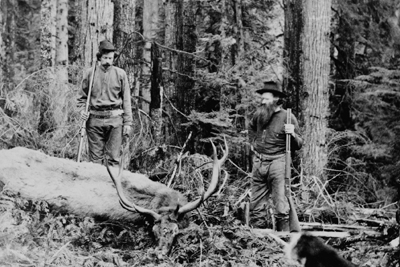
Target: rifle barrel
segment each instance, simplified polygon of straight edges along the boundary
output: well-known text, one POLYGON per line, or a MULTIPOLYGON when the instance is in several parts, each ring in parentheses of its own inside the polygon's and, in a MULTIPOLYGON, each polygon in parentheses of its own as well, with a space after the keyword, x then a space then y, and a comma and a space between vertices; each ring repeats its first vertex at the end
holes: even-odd
MULTIPOLYGON (((95 62, 94 67, 91 74, 91 80, 90 78, 89 88, 88 92, 87 97, 85 108, 85 112, 87 113, 89 109, 89 108, 91 93, 93 85, 94 78, 97 62, 95 62)), ((81 158, 82 149, 83 145, 83 139, 85 134, 86 128, 86 121, 83 121, 82 124, 81 129, 80 140, 78 149, 77 162, 80 162, 81 158)))

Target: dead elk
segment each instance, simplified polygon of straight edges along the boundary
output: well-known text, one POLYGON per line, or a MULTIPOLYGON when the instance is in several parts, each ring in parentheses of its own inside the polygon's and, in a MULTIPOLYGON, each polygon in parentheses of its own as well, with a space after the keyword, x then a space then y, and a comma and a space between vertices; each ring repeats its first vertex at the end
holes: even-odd
POLYGON ((107 170, 116 187, 117 193, 122 207, 131 212, 136 212, 143 215, 150 216, 154 219, 154 225, 152 229, 153 232, 158 241, 158 250, 164 255, 168 254, 179 231, 178 222, 183 218, 185 214, 196 209, 216 191, 219 180, 221 167, 227 158, 228 154, 228 146, 225 138, 224 140, 225 150, 223 150, 223 156, 218 160, 217 150, 214 144, 211 142, 213 149, 213 167, 211 179, 209 186, 206 192, 203 191, 202 195, 198 199, 180 206, 178 204, 173 209, 169 208, 162 208, 155 210, 143 207, 136 204, 133 199, 131 200, 125 195, 122 183, 123 166, 122 161, 119 165, 119 172, 117 176, 115 176, 106 161, 107 170))

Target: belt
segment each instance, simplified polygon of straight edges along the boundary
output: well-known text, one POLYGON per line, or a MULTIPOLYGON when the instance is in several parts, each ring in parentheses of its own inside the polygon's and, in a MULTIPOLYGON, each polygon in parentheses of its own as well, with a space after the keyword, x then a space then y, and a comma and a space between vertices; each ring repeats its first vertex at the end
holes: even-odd
POLYGON ((261 154, 254 150, 253 151, 255 156, 261 160, 264 161, 271 161, 285 156, 285 154, 273 155, 271 155, 261 154))
POLYGON ((101 111, 91 110, 90 113, 91 117, 98 118, 107 118, 119 116, 125 113, 124 112, 122 109, 117 109, 115 110, 111 110, 101 111))
POLYGON ((106 106, 97 108, 95 107, 91 107, 90 110, 97 111, 103 111, 118 110, 122 108, 122 106, 120 105, 116 107, 114 106, 106 106))

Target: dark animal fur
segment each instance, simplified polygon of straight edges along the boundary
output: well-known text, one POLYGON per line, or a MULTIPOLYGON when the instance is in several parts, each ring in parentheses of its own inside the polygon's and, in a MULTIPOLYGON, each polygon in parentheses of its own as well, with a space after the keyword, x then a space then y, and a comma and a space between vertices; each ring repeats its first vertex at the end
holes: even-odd
POLYGON ((302 233, 298 236, 292 237, 291 243, 288 247, 287 253, 289 258, 296 260, 303 263, 305 267, 356 267, 352 263, 344 259, 331 247, 325 244, 322 239, 319 238, 308 233, 302 233))

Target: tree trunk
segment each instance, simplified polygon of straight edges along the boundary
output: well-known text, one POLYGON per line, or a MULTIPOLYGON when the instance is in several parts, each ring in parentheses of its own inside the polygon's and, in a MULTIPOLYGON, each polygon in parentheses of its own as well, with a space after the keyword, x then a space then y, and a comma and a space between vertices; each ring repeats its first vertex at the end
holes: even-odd
POLYGON ((56 44, 56 26, 55 21, 56 23, 57 2, 49 0, 43 0, 41 7, 41 33, 40 37, 41 53, 41 58, 40 63, 41 69, 54 66, 55 64, 56 48, 55 50, 56 44))
MULTIPOLYGON (((6 31, 5 14, 6 14, 5 10, 7 7, 5 1, 0 1, 0 86, 3 87, 4 80, 4 75, 3 71, 5 59, 5 46, 3 42, 3 33, 7 32, 6 31)), ((0 91, 0 96, 2 96, 2 91, 0 91)))
POLYGON ((55 60, 57 68, 57 79, 61 84, 66 85, 68 82, 68 72, 67 68, 68 64, 68 0, 58 0, 57 11, 57 16, 56 27, 57 31, 56 56, 56 60, 55 60))
POLYGON ((303 85, 300 60, 301 58, 301 33, 303 29, 302 10, 302 5, 301 1, 293 0, 285 0, 284 5, 286 6, 285 13, 284 47, 284 57, 285 67, 287 74, 283 78, 285 90, 288 93, 287 106, 291 107, 293 112, 298 118, 300 122, 302 122, 300 106, 301 106, 300 93, 302 91, 303 85))
POLYGON ((56 121, 53 117, 50 111, 51 103, 51 90, 53 87, 53 83, 55 79, 52 67, 55 67, 56 47, 56 20, 57 2, 50 0, 43 0, 41 6, 41 20, 40 49, 41 53, 40 60, 40 69, 44 70, 42 74, 38 79, 41 88, 40 95, 40 115, 38 127, 38 133, 41 135, 51 132, 56 128, 56 121))
MULTIPOLYGON (((191 77, 193 76, 194 72, 193 58, 183 53, 178 53, 177 62, 177 69, 178 75, 176 80, 177 94, 177 108, 185 114, 190 114, 193 109, 194 111, 195 103, 195 97, 192 91, 195 83, 191 77)), ((195 30, 196 29, 194 17, 194 4, 192 0, 186 3, 182 0, 178 0, 176 17, 177 25, 177 49, 192 53, 196 51, 197 36, 195 30)))
POLYGON ((58 0, 57 2, 55 24, 56 28, 55 53, 55 79, 49 89, 51 102, 51 112, 54 118, 55 124, 55 131, 54 136, 62 138, 69 130, 66 123, 70 114, 65 108, 69 97, 68 76, 68 4, 68 0, 58 0))
POLYGON ((304 29, 302 39, 302 49, 303 53, 302 62, 302 71, 304 82, 303 102, 304 128, 303 166, 306 176, 315 176, 323 178, 323 170, 327 163, 327 147, 326 140, 328 109, 330 62, 330 41, 329 36, 330 30, 331 8, 331 0, 322 1, 318 0, 304 0, 303 3, 304 10, 303 11, 304 29))
MULTIPOLYGON (((120 52, 115 61, 115 65, 125 70, 127 74, 130 90, 131 88, 131 96, 138 96, 136 90, 134 90, 136 81, 135 74, 135 56, 137 52, 137 42, 136 37, 139 36, 135 33, 136 11, 136 0, 114 0, 114 44, 120 52)), ((128 166, 131 159, 131 151, 135 151, 136 147, 131 147, 125 151, 123 157, 125 166, 128 166)), ((131 107, 135 107, 137 106, 134 101, 131 107)), ((132 142, 129 142, 129 146, 133 146, 132 142)), ((134 140, 136 144, 138 140, 134 140)))
POLYGON ((15 13, 12 11, 16 8, 17 4, 15 0, 10 0, 6 1, 2 0, 4 1, 0 1, 0 5, 2 16, 1 28, 0 35, 2 40, 0 44, 2 46, 0 54, 1 76, 2 88, 3 92, 8 92, 14 87, 12 78, 14 75, 11 65, 14 61, 15 42, 16 36, 16 26, 15 13))
POLYGON ((242 18, 242 0, 231 0, 233 1, 234 9, 234 13, 235 17, 234 18, 236 25, 234 28, 235 37, 237 41, 235 48, 235 56, 232 64, 236 64, 236 58, 240 56, 244 50, 244 34, 242 18))
POLYGON ((80 50, 82 65, 89 67, 96 61, 96 54, 98 51, 98 46, 99 42, 105 39, 112 41, 113 37, 114 9, 113 1, 109 0, 82 0, 81 5, 81 16, 79 43, 76 48, 80 50))
POLYGON ((163 104, 163 97, 162 74, 162 59, 157 45, 153 43, 151 54, 152 65, 151 82, 151 102, 150 106, 151 114, 151 118, 153 119, 153 123, 152 132, 156 147, 157 146, 161 145, 163 141, 162 138, 162 128, 163 120, 162 116, 163 104))
POLYGON ((143 35, 145 39, 142 60, 143 60, 142 67, 141 91, 143 99, 142 106, 143 111, 150 115, 151 91, 151 80, 150 82, 151 74, 151 55, 152 43, 155 39, 157 35, 158 22, 159 18, 158 9, 159 9, 158 0, 144 0, 143 15, 143 35))
MULTIPOLYGON (((164 138, 170 144, 177 143, 175 138, 173 138, 177 131, 176 127, 180 127, 176 124, 172 122, 173 118, 178 118, 178 115, 176 115, 176 111, 172 105, 176 105, 177 91, 174 83, 177 76, 176 72, 177 68, 176 63, 177 55, 174 51, 166 49, 163 56, 165 59, 163 78, 164 91, 166 96, 168 100, 164 106, 164 109, 168 115, 170 120, 169 122, 165 124, 164 138)), ((177 6, 176 1, 170 0, 166 1, 164 9, 165 18, 164 23, 165 27, 164 32, 164 45, 171 49, 176 49, 176 16, 177 6)))
MULTIPOLYGON (((117 65, 125 70, 127 74, 130 88, 134 88, 135 80, 135 72, 134 63, 135 59, 136 47, 135 40, 136 34, 133 32, 135 28, 136 6, 136 0, 115 0, 114 3, 114 43, 120 52, 116 64, 117 65)), ((133 90, 130 92, 133 93, 133 90)))

